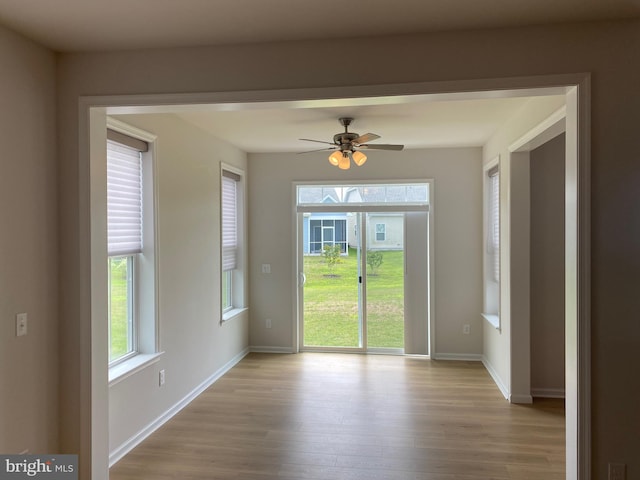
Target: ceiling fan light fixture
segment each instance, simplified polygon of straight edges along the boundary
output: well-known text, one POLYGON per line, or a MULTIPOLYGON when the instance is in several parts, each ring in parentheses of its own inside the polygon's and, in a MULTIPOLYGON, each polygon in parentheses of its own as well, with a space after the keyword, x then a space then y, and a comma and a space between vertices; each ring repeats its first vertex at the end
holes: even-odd
POLYGON ((352 155, 354 162, 357 166, 361 166, 366 162, 367 158, 365 154, 360 151, 354 151, 352 155))
POLYGON ((328 158, 330 164, 334 166, 338 166, 341 158, 342 158, 342 152, 340 151, 334 151, 328 158))
POLYGON ((350 167, 350 160, 347 154, 341 153, 341 157, 338 164, 338 167, 343 170, 348 170, 350 167))
POLYGON ((403 149, 405 145, 393 144, 369 144, 368 142, 381 138, 378 134, 368 133, 361 135, 354 132, 349 132, 348 127, 354 119, 350 117, 342 117, 339 120, 345 131, 338 133, 333 136, 333 142, 329 142, 321 140, 302 138, 300 140, 329 145, 330 146, 317 150, 312 150, 298 153, 309 153, 321 150, 329 150, 333 152, 327 157, 330 164, 344 170, 349 170, 352 162, 358 167, 363 165, 367 160, 367 156, 359 150, 362 149, 393 150, 398 151, 403 149))

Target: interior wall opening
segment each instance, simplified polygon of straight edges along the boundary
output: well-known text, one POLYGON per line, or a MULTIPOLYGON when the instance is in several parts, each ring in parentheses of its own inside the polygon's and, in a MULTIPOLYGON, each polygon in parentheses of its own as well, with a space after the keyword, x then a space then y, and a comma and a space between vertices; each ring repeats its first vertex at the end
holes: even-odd
MULTIPOLYGON (((104 224, 91 219, 100 218, 101 204, 99 199, 102 188, 94 182, 92 171, 99 170, 104 158, 88 135, 80 140, 81 181, 89 179, 88 187, 80 188, 86 195, 97 201, 91 202, 91 215, 83 220, 85 229, 92 232, 90 249, 91 259, 84 259, 93 265, 102 261, 98 252, 102 251, 104 224), (89 159, 91 164, 82 164, 89 159)), ((155 98, 145 98, 143 102, 135 96, 104 99, 83 99, 82 106, 89 114, 81 119, 81 131, 94 135, 94 128, 103 128, 107 112, 178 111, 182 108, 193 108, 193 106, 153 106, 165 103, 160 95, 155 98), (97 108, 93 105, 112 105, 106 108, 97 108), (139 108, 130 105, 147 105, 139 108)), ((94 441, 91 455, 95 478, 104 478, 105 450, 101 448, 107 435, 104 422, 107 406, 105 402, 106 383, 96 367, 85 373, 82 382, 92 388, 91 403, 88 407, 92 421, 86 432, 94 441)), ((101 335, 100 322, 102 318, 106 292, 97 287, 104 286, 104 280, 95 277, 94 273, 104 273, 104 269, 90 269, 92 284, 89 303, 92 307, 92 323, 96 328, 88 329, 91 348, 92 365, 100 365, 106 358, 107 352, 102 343, 107 343, 101 335)), ((579 399, 577 362, 584 363, 584 354, 568 363, 567 373, 571 380, 566 387, 574 393, 568 396, 568 410, 573 411, 568 420, 567 437, 574 437, 578 424, 587 421, 586 417, 578 419, 576 406, 579 399)), ((567 250, 577 256, 577 241, 580 234, 576 217, 577 213, 573 211, 573 218, 565 222, 573 234, 567 238, 567 250)), ((576 157, 568 163, 568 170, 574 169, 567 179, 576 204, 579 199, 576 186, 578 178, 578 163, 577 148, 573 148, 576 157)), ((569 133, 575 135, 572 140, 574 145, 586 139, 586 133, 579 128, 577 113, 577 102, 585 100, 576 98, 573 103, 576 108, 569 112, 575 126, 569 133)), ((238 94, 237 98, 250 104, 272 100, 276 95, 265 92, 238 94)), ((575 455, 568 455, 567 463, 573 463, 573 469, 568 470, 568 478, 575 478, 571 472, 577 471, 578 459, 578 443, 575 438, 568 442, 575 455)), ((211 103, 224 106, 225 100, 217 100, 215 95, 195 96, 192 100, 193 104, 211 103)), ((575 328, 569 328, 567 342, 572 346, 568 354, 580 352, 575 328)), ((380 87, 379 93, 408 94, 413 94, 412 87, 380 87)), ((575 288, 567 292, 568 311, 578 311, 577 306, 578 297, 570 295, 577 293, 575 288)), ((330 91, 311 92, 319 98, 328 98, 330 91)), ((513 80, 512 87, 522 88, 528 84, 513 80)), ((420 85, 413 88, 424 91, 431 91, 429 85, 420 85)), ((578 265, 574 263, 572 278, 577 277, 578 265)), ((506 86, 510 82, 499 81, 496 85, 506 86)), ((575 327, 579 319, 568 320, 575 327)), ((541 79, 527 83, 540 85, 541 79)), ((547 85, 555 85, 555 80, 550 79, 547 85)), ((576 84, 583 80, 576 77, 576 84)), ((520 94, 515 89, 512 94, 520 94)))

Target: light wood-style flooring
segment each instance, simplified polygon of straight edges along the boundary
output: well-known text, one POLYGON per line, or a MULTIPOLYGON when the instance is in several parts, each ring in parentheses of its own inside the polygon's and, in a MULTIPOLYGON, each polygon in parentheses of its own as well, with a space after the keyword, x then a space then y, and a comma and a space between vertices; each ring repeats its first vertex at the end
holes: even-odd
POLYGON ((476 479, 564 480, 564 406, 561 400, 537 401, 531 406, 509 404, 503 397, 482 365, 476 362, 433 361, 421 358, 397 356, 311 353, 294 355, 252 353, 183 410, 114 466, 110 473, 110 480, 218 479, 233 480, 317 479, 336 480, 468 480, 476 479))

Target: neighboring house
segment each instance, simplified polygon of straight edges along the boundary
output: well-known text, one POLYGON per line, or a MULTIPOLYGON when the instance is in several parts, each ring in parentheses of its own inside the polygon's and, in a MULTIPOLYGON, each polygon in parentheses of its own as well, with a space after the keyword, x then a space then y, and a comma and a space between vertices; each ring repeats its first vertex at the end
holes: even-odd
MULTIPOLYGON (((343 254, 348 254, 347 247, 347 213, 336 212, 332 213, 304 213, 303 236, 304 254, 318 255, 322 254, 324 245, 340 245, 343 254)), ((304 190, 305 197, 301 198, 301 202, 306 203, 339 203, 339 199, 338 192, 320 188, 317 189, 313 188, 304 190)))
MULTIPOLYGON (((370 213, 367 217, 367 250, 402 250, 404 243, 404 213, 370 213)), ((355 248, 357 244, 357 237, 356 218, 353 214, 348 216, 348 236, 349 246, 355 248)))
MULTIPOLYGON (((355 248, 357 244, 357 237, 356 216, 351 213, 333 212, 331 213, 306 213, 304 217, 303 234, 304 254, 321 254, 324 245, 332 245, 339 244, 343 254, 348 254, 347 246, 355 248)), ((406 201, 407 190, 403 187, 399 188, 384 186, 376 187, 366 186, 349 188, 345 192, 338 189, 333 190, 321 187, 304 189, 304 197, 300 198, 301 203, 350 204, 383 204, 398 201, 406 201)), ((367 224, 367 238, 368 248, 374 250, 399 250, 403 249, 404 214, 400 213, 369 213, 367 224)), ((425 198, 424 187, 409 187, 415 189, 415 196, 416 200, 425 198)))
POLYGON ((347 254, 347 213, 309 213, 304 216, 303 232, 304 254, 321 254, 324 245, 340 245, 343 254, 347 254))

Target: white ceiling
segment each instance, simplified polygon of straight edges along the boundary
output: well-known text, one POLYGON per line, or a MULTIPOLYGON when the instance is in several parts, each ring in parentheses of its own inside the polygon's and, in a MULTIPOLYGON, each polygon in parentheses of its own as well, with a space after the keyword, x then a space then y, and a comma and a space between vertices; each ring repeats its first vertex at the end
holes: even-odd
POLYGON ((68 52, 230 44, 364 36, 375 36, 436 31, 530 25, 551 23, 640 17, 640 0, 349 0, 190 0, 0 0, 0 22, 54 50, 68 52))
POLYGON ((528 101, 529 97, 492 99, 430 101, 416 96, 412 101, 393 104, 338 106, 325 106, 313 108, 268 108, 228 111, 208 111, 177 113, 180 117, 249 153, 303 152, 323 148, 322 144, 299 140, 303 138, 332 142, 334 134, 344 131, 338 120, 342 116, 355 118, 349 129, 350 132, 379 134, 381 138, 370 143, 393 143, 404 144, 406 149, 463 146, 481 146, 514 112, 528 101))
MULTIPOLYGON (((13 29, 56 51, 69 52, 114 50, 300 40, 340 37, 372 36, 474 28, 501 27, 571 21, 640 17, 640 0, 397 0, 393 2, 377 0, 175 0, 0 0, 0 23, 13 29)), ((299 152, 323 146, 298 140, 304 138, 331 141, 334 134, 342 131, 337 118, 344 116, 356 117, 350 130, 361 134, 371 132, 381 135, 377 143, 402 143, 408 148, 418 148, 483 145, 493 132, 526 102, 528 98, 454 99, 412 97, 394 101, 341 101, 334 104, 323 102, 313 106, 282 105, 239 108, 228 112, 209 108, 178 113, 187 121, 206 130, 248 152, 299 152)))

